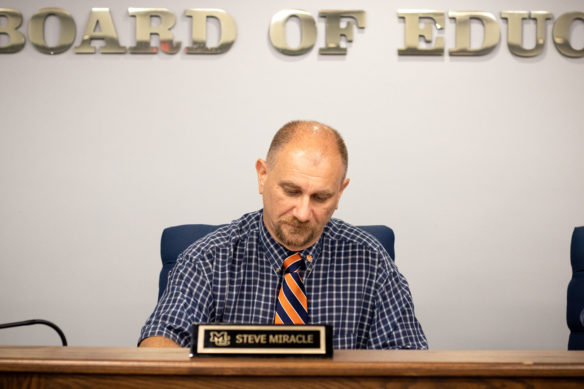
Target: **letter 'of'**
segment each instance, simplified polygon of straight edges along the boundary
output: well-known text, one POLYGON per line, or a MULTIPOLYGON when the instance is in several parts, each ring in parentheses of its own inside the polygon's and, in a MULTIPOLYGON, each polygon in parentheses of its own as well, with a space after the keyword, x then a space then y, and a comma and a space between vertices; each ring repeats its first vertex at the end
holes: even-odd
POLYGON ((340 46, 341 36, 344 36, 348 42, 353 42, 354 22, 349 19, 344 27, 340 27, 341 18, 352 18, 357 22, 357 26, 362 29, 366 27, 366 16, 365 11, 359 10, 324 10, 319 12, 319 16, 326 18, 325 47, 319 48, 319 54, 328 55, 345 55, 348 49, 340 46))
POLYGON ((310 51, 316 42, 316 37, 317 33, 315 20, 309 12, 302 10, 288 9, 290 10, 282 10, 276 13, 272 18, 269 29, 269 35, 272 46, 280 52, 286 55, 299 55, 304 54, 310 51), (286 39, 286 24, 289 19, 293 17, 299 19, 301 32, 301 37, 299 46, 295 48, 289 46, 286 39))

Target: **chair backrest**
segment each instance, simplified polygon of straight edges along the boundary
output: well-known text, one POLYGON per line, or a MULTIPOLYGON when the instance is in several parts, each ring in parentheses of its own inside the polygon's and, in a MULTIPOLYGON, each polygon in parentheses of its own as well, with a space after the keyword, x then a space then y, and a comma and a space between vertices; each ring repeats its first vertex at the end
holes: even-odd
MULTIPOLYGON (((158 298, 160 298, 165 290, 169 271, 172 269, 178 257, 189 245, 223 225, 189 224, 170 227, 163 230, 161 241, 161 253, 162 267, 159 278, 159 291, 158 298)), ((382 244, 393 260, 395 258, 394 243, 395 239, 394 234, 392 229, 383 225, 370 225, 368 226, 357 226, 373 235, 382 244)))
POLYGON ((568 350, 584 350, 584 226, 575 228, 572 236, 570 253, 571 257, 572 277, 569 283, 567 293, 567 323, 570 330, 570 334, 568 346, 568 350))

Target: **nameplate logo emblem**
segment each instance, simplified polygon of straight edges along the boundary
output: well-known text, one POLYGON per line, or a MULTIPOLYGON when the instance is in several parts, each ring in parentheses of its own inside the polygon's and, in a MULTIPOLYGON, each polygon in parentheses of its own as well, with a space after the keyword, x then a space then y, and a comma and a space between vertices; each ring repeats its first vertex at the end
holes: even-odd
POLYGON ((231 343, 231 338, 228 334, 228 333, 224 331, 220 332, 214 331, 210 331, 209 336, 209 341, 217 346, 222 347, 229 346, 231 343))

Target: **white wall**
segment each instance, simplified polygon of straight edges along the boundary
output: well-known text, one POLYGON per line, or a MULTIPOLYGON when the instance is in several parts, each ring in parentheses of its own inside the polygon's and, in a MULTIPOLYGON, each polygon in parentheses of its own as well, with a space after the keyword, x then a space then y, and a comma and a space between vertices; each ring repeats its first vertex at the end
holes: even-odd
MULTIPOLYGON (((264 155, 272 135, 287 120, 302 118, 321 120, 339 129, 349 146, 351 182, 336 216, 355 224, 387 224, 395 229, 397 263, 410 282, 417 312, 433 349, 564 349, 568 338, 565 316, 566 287, 570 278, 569 245, 573 227, 584 224, 584 129, 582 123, 583 59, 569 59, 559 54, 551 41, 552 22, 548 23, 546 49, 538 58, 522 59, 511 55, 506 45, 506 23, 499 18, 502 10, 549 10, 556 17, 567 11, 584 11, 581 1, 369 1, 322 0, 314 1, 104 1, 4 1, 2 7, 19 9, 25 17, 24 32, 32 15, 41 7, 56 6, 69 10, 77 23, 77 46, 92 7, 110 7, 122 46, 134 45, 134 20, 126 13, 129 6, 170 8, 177 16, 176 37, 186 45, 190 42, 190 20, 182 15, 186 8, 210 7, 226 9, 238 23, 238 40, 229 52, 220 56, 165 55, 79 55, 70 50, 54 57, 38 53, 29 42, 21 53, 0 55, 0 323, 40 317, 59 323, 72 345, 129 346, 136 342, 140 328, 155 304, 159 269, 159 237, 165 226, 187 223, 224 223, 262 206, 255 182, 254 161, 264 155), (500 46, 486 57, 398 57, 397 49, 403 45, 403 22, 398 21, 397 9, 480 10, 496 14, 502 33, 500 46), (357 33, 345 57, 319 56, 317 48, 300 57, 287 57, 272 49, 266 36, 272 14, 287 8, 304 8, 316 16, 321 9, 364 9, 367 13, 367 28, 357 33)), ((58 344, 58 338, 47 328, 29 328, 0 331, 0 344, 58 344)), ((574 25, 572 43, 577 48, 584 48, 584 22, 574 25)), ((454 46, 454 23, 447 21, 444 34, 447 49, 454 46)), ((322 46, 325 24, 318 20, 318 41, 322 46)))

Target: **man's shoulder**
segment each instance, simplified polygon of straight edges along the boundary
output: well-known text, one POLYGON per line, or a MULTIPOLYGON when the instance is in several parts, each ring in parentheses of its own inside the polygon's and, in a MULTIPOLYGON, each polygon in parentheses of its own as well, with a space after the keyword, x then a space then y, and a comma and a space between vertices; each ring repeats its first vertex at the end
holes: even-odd
POLYGON ((216 229, 193 243, 182 253, 187 256, 192 256, 204 253, 218 249, 230 249, 240 241, 255 237, 260 227, 261 215, 261 211, 254 211, 246 214, 228 224, 222 225, 216 229))
POLYGON ((376 252, 385 252, 384 248, 378 240, 372 235, 366 231, 358 227, 348 223, 340 219, 332 218, 327 225, 324 232, 327 238, 333 241, 337 241, 349 244, 358 245, 363 247, 368 250, 376 252))

